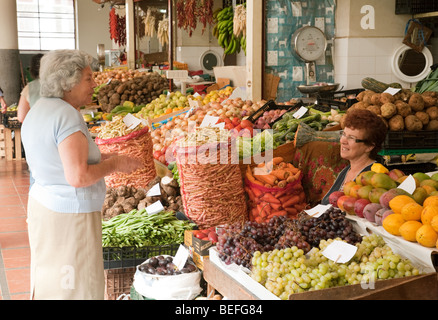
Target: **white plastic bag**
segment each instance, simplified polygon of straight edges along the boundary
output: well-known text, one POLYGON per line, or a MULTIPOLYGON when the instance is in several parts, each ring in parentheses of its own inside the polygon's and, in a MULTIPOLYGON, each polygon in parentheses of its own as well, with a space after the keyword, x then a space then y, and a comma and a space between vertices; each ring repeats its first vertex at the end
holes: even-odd
POLYGON ((147 298, 158 300, 191 300, 201 293, 202 289, 200 286, 201 274, 199 270, 189 273, 185 273, 177 275, 156 275, 148 274, 139 270, 139 266, 137 266, 134 276, 133 286, 138 293, 147 298))

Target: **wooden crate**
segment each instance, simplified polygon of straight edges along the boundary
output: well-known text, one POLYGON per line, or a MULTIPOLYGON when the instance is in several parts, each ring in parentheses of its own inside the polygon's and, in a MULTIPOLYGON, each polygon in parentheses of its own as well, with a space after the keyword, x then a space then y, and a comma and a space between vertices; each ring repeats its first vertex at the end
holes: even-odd
POLYGON ((4 131, 5 127, 2 125, 0 125, 0 159, 2 159, 6 157, 5 142, 5 135, 4 131))
POLYGON ((4 135, 5 152, 6 160, 10 161, 13 160, 22 160, 23 158, 21 142, 21 129, 13 129, 5 128, 3 129, 4 135))
POLYGON ((105 278, 105 291, 104 300, 116 300, 123 294, 129 294, 133 283, 133 280, 136 269, 135 267, 126 268, 112 269, 104 270, 105 278))

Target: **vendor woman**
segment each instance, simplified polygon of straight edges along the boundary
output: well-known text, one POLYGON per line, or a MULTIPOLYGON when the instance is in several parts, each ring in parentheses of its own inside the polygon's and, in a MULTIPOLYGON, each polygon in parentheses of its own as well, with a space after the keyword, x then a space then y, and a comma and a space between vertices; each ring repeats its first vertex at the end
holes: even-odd
POLYGON ((378 115, 370 111, 363 109, 354 109, 348 111, 344 122, 344 130, 341 131, 340 140, 340 154, 342 158, 349 161, 349 165, 342 170, 331 188, 321 201, 321 204, 328 204, 330 194, 336 191, 342 191, 345 183, 355 180, 358 175, 362 172, 371 170, 372 164, 376 162, 377 157, 386 136, 387 130, 387 126, 378 115))

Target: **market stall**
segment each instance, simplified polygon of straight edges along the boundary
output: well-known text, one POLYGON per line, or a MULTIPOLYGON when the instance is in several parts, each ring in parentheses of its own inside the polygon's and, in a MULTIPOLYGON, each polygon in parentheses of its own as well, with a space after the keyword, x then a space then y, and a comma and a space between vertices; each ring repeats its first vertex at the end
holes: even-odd
MULTIPOLYGON (((434 215, 437 185, 435 173, 417 172, 411 174, 379 164, 368 175, 385 175, 387 184, 378 187, 394 195, 390 198, 382 192, 359 199, 359 188, 372 190, 371 180, 358 180, 332 202, 332 208, 321 221, 311 213, 345 165, 339 154, 339 130, 342 126, 342 117, 350 109, 359 108, 364 101, 377 93, 370 90, 359 90, 355 102, 333 99, 342 105, 329 106, 296 99, 286 103, 276 103, 272 101, 252 101, 233 96, 234 87, 228 86, 201 96, 184 95, 178 91, 161 94, 141 107, 125 102, 106 113, 107 120, 100 126, 94 125, 97 143, 103 148, 116 147, 119 151, 143 158, 151 174, 142 178, 140 173, 124 178, 117 176, 108 179, 108 195, 102 212, 104 220, 104 250, 108 281, 108 297, 114 299, 123 294, 152 299, 137 292, 134 287, 142 288, 143 273, 153 272, 150 266, 140 268, 150 257, 167 256, 176 257, 184 247, 187 261, 192 261, 207 283, 203 294, 212 296, 215 292, 232 299, 323 299, 334 290, 347 299, 378 299, 381 294, 391 294, 393 298, 406 299, 426 282, 429 289, 423 299, 435 299, 436 285, 436 238, 437 234, 431 222, 434 215), (416 217, 416 225, 432 226, 423 229, 429 241, 412 239, 412 230, 400 233, 394 224, 412 220, 386 223, 394 218, 375 209, 394 210, 412 202, 429 212, 427 220, 416 217), (329 261, 321 255, 323 248, 316 250, 323 242, 325 247, 339 236, 359 251, 373 243, 362 260, 350 262, 356 267, 329 261), (299 283, 285 290, 285 284, 273 286, 268 272, 269 259, 283 261, 286 254, 298 266, 283 272, 276 277, 299 283), (324 264, 338 280, 322 280, 319 274, 302 276, 301 266, 317 268, 324 264), (413 180, 415 186, 407 200, 396 198, 399 187, 405 179, 413 180), (377 266, 362 265, 378 252, 388 269, 381 269, 375 274, 367 269, 377 266), (368 279, 367 271, 376 277, 374 291, 363 291, 360 281, 368 279), (308 230, 329 228, 331 220, 336 220, 339 228, 318 236, 308 230), (114 288, 115 277, 125 279, 124 288, 114 288), (142 138, 144 142, 131 144, 128 138, 142 138), (257 262, 273 252, 281 255, 257 262), (316 255, 306 262, 304 253, 316 255), (149 164, 154 159, 154 168, 149 164)), ((424 133, 404 130, 398 134, 424 133)), ((158 279, 180 275, 158 275, 158 279)), ((433 104, 422 109, 436 108, 436 100, 433 104)), ((424 125, 425 134, 434 134, 424 125)), ((383 112, 384 104, 376 105, 383 112)), ((396 110, 391 117, 399 115, 396 110)))

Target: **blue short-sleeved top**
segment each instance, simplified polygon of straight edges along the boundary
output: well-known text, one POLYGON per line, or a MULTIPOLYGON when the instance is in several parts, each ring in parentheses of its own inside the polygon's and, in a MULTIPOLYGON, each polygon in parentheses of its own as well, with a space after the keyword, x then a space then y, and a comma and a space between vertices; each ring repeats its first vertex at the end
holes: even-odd
POLYGON ((26 159, 35 181, 30 191, 30 195, 52 211, 64 213, 83 213, 101 211, 106 191, 105 182, 103 178, 98 182, 90 186, 82 188, 75 188, 68 183, 65 177, 63 165, 58 150, 58 145, 70 135, 79 131, 83 133, 88 141, 88 164, 98 164, 101 160, 101 153, 91 136, 81 114, 72 106, 60 98, 49 98, 41 97, 30 110, 22 125, 22 139, 26 155, 26 159))

